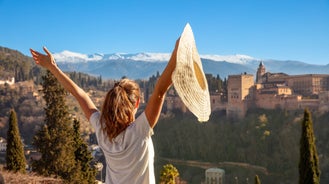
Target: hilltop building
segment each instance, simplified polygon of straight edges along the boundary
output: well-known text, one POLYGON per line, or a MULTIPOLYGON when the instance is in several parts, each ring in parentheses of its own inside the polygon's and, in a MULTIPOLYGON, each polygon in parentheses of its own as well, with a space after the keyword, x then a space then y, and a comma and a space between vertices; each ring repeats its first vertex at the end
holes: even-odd
POLYGON ((253 75, 249 74, 231 75, 228 76, 228 102, 226 110, 227 117, 244 117, 248 109, 253 108, 276 109, 283 109, 290 110, 303 109, 307 108, 312 110, 325 111, 329 111, 329 75, 325 74, 288 75, 284 73, 268 73, 262 61, 259 65, 256 75, 256 81, 254 82, 253 75))
POLYGON ((228 101, 226 110, 227 116, 231 116, 233 117, 237 115, 240 116, 245 116, 248 107, 250 103, 253 98, 253 92, 254 80, 253 75, 244 73, 245 74, 237 75, 232 75, 228 77, 228 101))
MULTIPOLYGON (((244 73, 236 75, 229 75, 227 81, 227 94, 222 94, 223 93, 210 91, 211 111, 221 111, 225 112, 228 118, 243 118, 249 109, 257 108, 268 109, 277 109, 294 110, 307 108, 313 111, 317 111, 321 113, 329 111, 329 74, 314 74, 290 75, 283 73, 275 73, 267 72, 264 63, 260 62, 255 76, 256 81, 253 74, 244 73), (226 95, 226 100, 222 100, 224 95, 226 95)), ((165 112, 177 109, 183 112, 188 112, 188 110, 173 89, 170 89, 164 103, 164 108, 165 112)))

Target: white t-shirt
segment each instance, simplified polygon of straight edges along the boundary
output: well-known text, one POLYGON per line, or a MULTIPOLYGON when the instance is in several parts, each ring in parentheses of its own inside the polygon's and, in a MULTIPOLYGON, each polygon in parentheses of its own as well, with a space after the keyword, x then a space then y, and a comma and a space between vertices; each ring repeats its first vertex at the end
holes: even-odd
POLYGON ((102 130, 100 122, 100 112, 98 111, 91 115, 90 122, 95 130, 98 143, 100 147, 103 151, 106 159, 106 184, 127 184, 131 183, 140 184, 155 184, 154 167, 154 149, 151 137, 153 134, 153 130, 150 126, 144 112, 128 127, 115 138, 111 143, 106 133, 106 132, 102 130))

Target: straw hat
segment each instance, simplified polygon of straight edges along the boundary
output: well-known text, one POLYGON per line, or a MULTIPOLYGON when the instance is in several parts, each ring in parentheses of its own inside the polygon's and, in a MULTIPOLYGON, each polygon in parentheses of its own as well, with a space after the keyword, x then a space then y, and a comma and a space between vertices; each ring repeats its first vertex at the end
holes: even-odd
POLYGON ((210 98, 209 94, 208 85, 204 74, 200 57, 197 50, 192 30, 189 24, 187 24, 180 38, 177 52, 177 56, 176 67, 172 75, 172 79, 174 87, 183 102, 186 106, 198 119, 198 121, 203 122, 208 121, 211 112, 210 103, 210 98))

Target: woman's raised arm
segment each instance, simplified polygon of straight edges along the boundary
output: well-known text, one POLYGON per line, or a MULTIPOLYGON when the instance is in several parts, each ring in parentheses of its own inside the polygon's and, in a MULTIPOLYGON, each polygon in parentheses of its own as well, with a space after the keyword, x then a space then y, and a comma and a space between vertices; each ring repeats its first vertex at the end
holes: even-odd
POLYGON ((65 74, 58 67, 52 54, 48 51, 46 47, 43 47, 43 49, 47 55, 42 54, 32 49, 30 49, 32 56, 36 63, 37 64, 49 70, 57 79, 63 87, 73 95, 78 102, 84 113, 88 121, 93 112, 97 111, 96 107, 86 92, 82 89, 76 84, 65 74))
POLYGON ((153 92, 145 109, 145 114, 148 120, 151 127, 153 128, 156 124, 159 118, 162 108, 166 93, 172 84, 172 80, 171 77, 176 65, 176 60, 178 44, 179 44, 179 38, 176 42, 176 44, 171 56, 171 57, 166 67, 158 80, 156 84, 153 92))

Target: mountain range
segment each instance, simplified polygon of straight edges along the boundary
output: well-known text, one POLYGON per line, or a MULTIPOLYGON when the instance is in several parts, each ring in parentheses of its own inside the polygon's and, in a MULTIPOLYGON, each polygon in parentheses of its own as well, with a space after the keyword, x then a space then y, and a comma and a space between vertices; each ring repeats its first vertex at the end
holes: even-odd
MULTIPOLYGON (((171 55, 167 53, 141 53, 131 54, 125 53, 103 54, 94 54, 90 55, 72 52, 70 51, 64 51, 59 53, 55 53, 54 56, 60 68, 64 71, 77 71, 87 73, 92 75, 101 76, 106 79, 119 79, 125 76, 134 79, 146 79, 159 72, 161 73, 166 65, 171 55)), ((218 55, 200 55, 202 62, 204 72, 208 74, 218 75, 222 78, 232 75, 246 73, 255 75, 258 67, 261 61, 265 66, 267 71, 273 73, 285 73, 290 75, 307 74, 329 74, 329 65, 317 65, 305 63, 300 61, 282 60, 263 60, 244 55, 230 55, 226 56, 218 55)))

